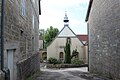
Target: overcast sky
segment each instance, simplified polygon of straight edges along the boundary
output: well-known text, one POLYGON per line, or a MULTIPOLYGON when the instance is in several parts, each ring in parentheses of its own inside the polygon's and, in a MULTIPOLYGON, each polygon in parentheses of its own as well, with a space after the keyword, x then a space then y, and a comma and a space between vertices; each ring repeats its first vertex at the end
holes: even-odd
POLYGON ((64 27, 64 23, 63 20, 65 15, 65 11, 67 11, 67 15, 69 20, 69 27, 77 34, 87 34, 87 24, 85 23, 85 19, 88 6, 89 0, 41 0, 41 8, 40 23, 39 28, 42 29, 46 29, 50 27, 51 26, 52 26, 59 29, 60 30, 64 27))

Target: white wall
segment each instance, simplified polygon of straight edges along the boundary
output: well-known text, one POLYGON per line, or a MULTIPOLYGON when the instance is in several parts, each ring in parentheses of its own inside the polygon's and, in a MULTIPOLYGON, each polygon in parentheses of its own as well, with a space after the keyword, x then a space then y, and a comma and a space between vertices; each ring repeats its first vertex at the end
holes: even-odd
POLYGON ((43 40, 39 40, 39 49, 43 49, 43 40))
MULTIPOLYGON (((64 48, 60 48, 60 46, 65 46, 66 42, 66 38, 56 38, 52 43, 52 44, 47 47, 47 59, 50 59, 48 58, 53 57, 59 59, 59 53, 62 52, 64 53, 64 48)), ((83 48, 80 46, 84 46, 83 45, 79 40, 78 38, 74 37, 75 38, 71 38, 71 53, 72 55, 72 51, 76 49, 78 50, 79 54, 79 59, 83 60, 84 56, 83 48)))

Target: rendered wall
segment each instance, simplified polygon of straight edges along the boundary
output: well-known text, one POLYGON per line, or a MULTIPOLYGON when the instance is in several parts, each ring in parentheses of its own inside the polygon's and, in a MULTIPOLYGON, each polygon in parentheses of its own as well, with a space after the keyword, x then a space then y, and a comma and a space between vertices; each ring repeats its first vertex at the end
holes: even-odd
MULTIPOLYGON (((51 45, 47 47, 47 59, 50 59, 48 58, 53 57, 59 60, 59 53, 62 52, 63 52, 65 56, 64 49, 66 42, 66 38, 56 38, 52 43, 51 45), (61 47, 63 48, 60 48, 61 47)), ((83 50, 84 46, 82 49, 83 44, 80 42, 78 38, 74 37, 75 38, 71 38, 71 53, 72 55, 72 51, 76 49, 77 49, 77 50, 79 53, 79 59, 85 61, 85 58, 83 50)))

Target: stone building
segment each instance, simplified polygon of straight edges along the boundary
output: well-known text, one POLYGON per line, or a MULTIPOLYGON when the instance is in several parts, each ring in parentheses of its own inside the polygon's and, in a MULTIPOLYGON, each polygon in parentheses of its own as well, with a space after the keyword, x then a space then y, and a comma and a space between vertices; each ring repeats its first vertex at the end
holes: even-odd
POLYGON ((39 50, 39 38, 38 34, 39 24, 39 15, 40 11, 39 8, 40 0, 5 0, 5 2, 4 9, 5 7, 4 14, 4 67, 9 69, 10 73, 10 80, 25 80, 26 77, 29 76, 36 71, 39 70, 39 58, 38 54, 39 50))
POLYGON ((86 58, 87 54, 85 50, 84 52, 85 48, 84 50, 84 44, 77 36, 72 30, 69 26, 69 21, 67 15, 68 14, 65 14, 64 21, 64 27, 63 28, 51 43, 47 48, 47 60, 52 57, 57 59, 58 60, 63 61, 63 63, 65 59, 65 55, 64 48, 66 44, 66 39, 69 38, 70 38, 71 42, 71 56, 73 51, 73 50, 77 49, 78 55, 75 56, 75 58, 77 58, 85 63, 87 63, 87 56, 86 58))
POLYGON ((89 39, 89 71, 92 72, 97 73, 101 75, 106 76, 113 79, 114 80, 120 80, 120 47, 120 0, 90 0, 90 1, 86 18, 86 21, 88 25, 89 39))

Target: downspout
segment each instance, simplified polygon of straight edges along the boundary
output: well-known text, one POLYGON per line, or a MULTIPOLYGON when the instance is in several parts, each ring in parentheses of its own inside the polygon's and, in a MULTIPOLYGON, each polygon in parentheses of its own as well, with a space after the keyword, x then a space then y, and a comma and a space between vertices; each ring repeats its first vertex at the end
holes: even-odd
POLYGON ((1 69, 5 75, 5 80, 10 80, 10 74, 9 69, 5 69, 4 66, 4 15, 5 13, 4 12, 5 8, 4 10, 5 6, 5 0, 2 0, 1 9, 1 35, 0 33, 1 40, 1 44, 0 42, 1 46, 1 55, 0 53, 1 57, 1 69))
POLYGON ((0 53, 1 57, 1 69, 4 73, 4 34, 3 36, 4 32, 4 0, 2 0, 1 9, 1 36, 0 34, 1 38, 1 44, 0 42, 1 46, 1 55, 0 53))
POLYGON ((88 38, 88 71, 90 71, 90 55, 89 52, 90 54, 89 43, 90 42, 89 39, 90 35, 89 30, 89 21, 88 21, 91 9, 93 2, 93 0, 90 0, 89 3, 89 4, 86 17, 85 21, 87 22, 87 26, 88 38))
POLYGON ((90 37, 89 32, 89 23, 87 21, 87 27, 88 39, 87 38, 88 42, 88 72, 90 68, 90 58, 89 51, 90 53, 89 48, 89 35, 90 37))

